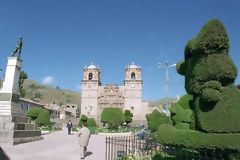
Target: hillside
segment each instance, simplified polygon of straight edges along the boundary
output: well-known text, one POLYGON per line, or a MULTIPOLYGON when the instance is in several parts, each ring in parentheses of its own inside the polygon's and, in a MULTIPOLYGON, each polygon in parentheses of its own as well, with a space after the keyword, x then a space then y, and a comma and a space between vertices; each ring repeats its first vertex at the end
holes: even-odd
POLYGON ((54 88, 54 87, 43 85, 35 81, 31 80, 25 80, 23 85, 24 91, 25 89, 26 94, 24 98, 32 99, 32 100, 44 103, 51 103, 55 102, 57 104, 66 104, 70 103, 77 104, 79 107, 81 103, 81 96, 80 92, 75 92, 73 91, 60 89, 59 87, 54 88))
MULTIPOLYGON (((165 103, 166 105, 167 99, 166 98, 162 98, 164 99, 160 99, 155 101, 150 101, 149 103, 149 107, 159 107, 164 105, 165 103)), ((170 98, 167 100, 171 103, 175 103, 179 100, 176 98, 170 98)))

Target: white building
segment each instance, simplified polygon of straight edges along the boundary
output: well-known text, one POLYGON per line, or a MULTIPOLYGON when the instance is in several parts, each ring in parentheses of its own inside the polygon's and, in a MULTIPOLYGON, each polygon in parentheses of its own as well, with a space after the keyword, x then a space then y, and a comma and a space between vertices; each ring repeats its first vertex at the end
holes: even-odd
POLYGON ((130 110, 134 115, 133 119, 138 120, 145 120, 145 114, 149 113, 148 106, 148 102, 142 102, 142 86, 141 67, 132 63, 131 65, 126 66, 125 71, 124 85, 120 86, 113 84, 111 84, 104 86, 101 85, 100 76, 100 70, 97 66, 93 65, 88 65, 90 66, 84 68, 83 73, 82 85, 81 106, 81 114, 82 114, 96 118, 100 118, 102 110, 106 107, 118 107, 124 110, 130 110))

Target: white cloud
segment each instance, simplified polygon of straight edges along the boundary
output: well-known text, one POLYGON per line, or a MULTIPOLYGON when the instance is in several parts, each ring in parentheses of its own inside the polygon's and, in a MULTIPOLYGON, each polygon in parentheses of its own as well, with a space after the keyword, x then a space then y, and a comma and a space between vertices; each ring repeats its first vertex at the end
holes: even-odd
POLYGON ((42 80, 42 84, 52 84, 54 79, 52 76, 47 76, 42 80))

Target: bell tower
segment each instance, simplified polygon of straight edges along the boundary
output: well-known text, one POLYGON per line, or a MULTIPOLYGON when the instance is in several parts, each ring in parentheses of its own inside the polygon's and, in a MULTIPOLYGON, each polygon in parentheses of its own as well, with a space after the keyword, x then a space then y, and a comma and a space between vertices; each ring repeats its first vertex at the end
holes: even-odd
POLYGON ((99 86, 101 86, 100 77, 100 69, 96 66, 92 64, 84 68, 83 72, 83 76, 81 88, 82 89, 81 102, 81 114, 92 117, 97 118, 98 112, 98 94, 99 86))
POLYGON ((125 104, 125 109, 127 109, 131 111, 134 115, 139 115, 141 111, 142 99, 142 82, 141 71, 141 67, 132 63, 131 65, 127 65, 125 69, 125 78, 124 82, 125 104))

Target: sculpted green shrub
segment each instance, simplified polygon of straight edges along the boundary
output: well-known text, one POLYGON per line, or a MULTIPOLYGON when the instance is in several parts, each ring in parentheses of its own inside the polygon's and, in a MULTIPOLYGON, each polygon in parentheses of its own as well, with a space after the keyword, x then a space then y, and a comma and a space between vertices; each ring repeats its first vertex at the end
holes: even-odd
POLYGON ((146 118, 148 123, 148 128, 153 132, 157 131, 159 126, 162 124, 172 124, 171 118, 164 114, 165 113, 160 113, 159 111, 155 110, 151 113, 150 114, 146 114, 146 118))
POLYGON ((38 116, 38 117, 35 121, 35 123, 39 126, 48 126, 50 123, 50 115, 48 110, 43 110, 38 116))
POLYGON ((175 127, 168 125, 160 125, 158 132, 158 141, 161 143, 199 148, 217 148, 222 150, 226 157, 223 159, 229 159, 232 155, 227 150, 240 150, 240 123, 239 119, 240 111, 239 107, 240 101, 240 91, 234 83, 235 79, 237 76, 237 69, 228 53, 229 49, 229 40, 225 29, 222 23, 218 19, 214 19, 207 22, 196 37, 188 41, 185 48, 184 61, 180 61, 177 65, 177 72, 185 77, 185 88, 188 94, 192 96, 192 100, 187 104, 175 105, 171 110, 172 117, 175 127), (192 130, 178 129, 179 128, 188 128, 181 123, 189 122, 189 117, 186 119, 183 109, 187 109, 188 108, 192 111, 191 122, 192 130))
POLYGON ((119 108, 110 107, 108 108, 104 108, 103 112, 102 110, 101 118, 101 122, 105 123, 109 123, 111 128, 114 128, 120 125, 124 122, 124 118, 123 111, 119 108))
POLYGON ((133 113, 130 112, 130 110, 125 110, 124 113, 124 120, 127 124, 132 122, 133 113))
POLYGON ((30 108, 29 108, 26 114, 27 114, 27 117, 29 117, 33 120, 35 120, 38 116, 44 109, 39 107, 32 107, 30 108))
POLYGON ((207 22, 196 37, 188 42, 185 48, 185 62, 179 62, 177 71, 181 74, 185 76, 185 88, 188 94, 194 95, 194 104, 195 124, 197 129, 207 132, 219 132, 217 133, 226 132, 240 132, 240 121, 236 122, 233 118, 224 118, 227 117, 235 117, 240 113, 237 108, 238 98, 240 94, 234 84, 234 81, 237 75, 237 70, 230 57, 228 54, 229 48, 229 40, 225 29, 222 23, 218 20, 214 19, 207 22), (228 94, 230 92, 235 94, 230 99, 232 100, 227 100, 228 94))

